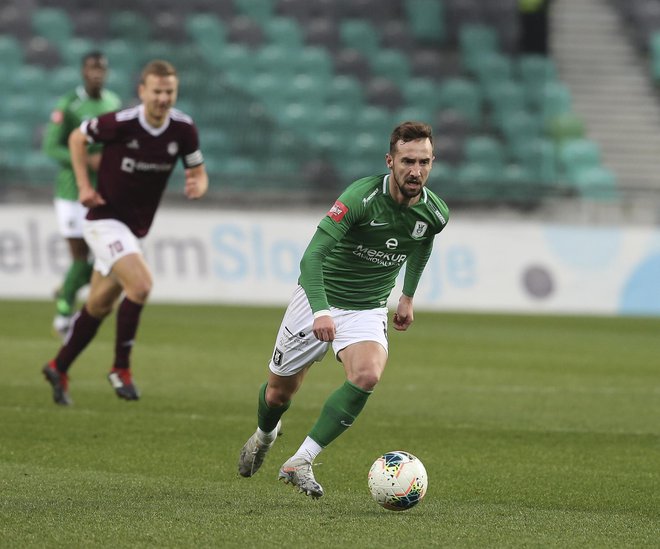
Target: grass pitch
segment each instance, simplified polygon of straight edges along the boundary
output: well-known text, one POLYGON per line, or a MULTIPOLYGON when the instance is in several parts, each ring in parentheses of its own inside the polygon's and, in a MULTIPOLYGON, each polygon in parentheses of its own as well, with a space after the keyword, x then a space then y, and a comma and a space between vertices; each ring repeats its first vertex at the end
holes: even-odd
POLYGON ((238 477, 237 453, 255 427, 257 390, 263 381, 282 309, 150 305, 145 311, 133 359, 135 379, 143 394, 139 402, 119 401, 105 378, 112 356, 114 317, 108 318, 97 338, 71 369, 72 408, 57 407, 39 370, 59 345, 49 333, 51 303, 0 301, 0 426, 0 547, 317 547, 657 547, 660 539, 660 319, 504 316, 418 313, 409 333, 390 332, 390 360, 384 376, 356 424, 321 455, 315 471, 327 494, 316 502, 276 481, 278 467, 294 452, 313 423, 326 396, 345 379, 341 368, 330 356, 314 367, 284 420, 285 432, 271 451, 261 471, 250 480, 238 477), (426 498, 411 511, 396 513, 383 510, 370 499, 366 477, 370 465, 383 451, 405 449, 423 460, 431 480, 426 498))

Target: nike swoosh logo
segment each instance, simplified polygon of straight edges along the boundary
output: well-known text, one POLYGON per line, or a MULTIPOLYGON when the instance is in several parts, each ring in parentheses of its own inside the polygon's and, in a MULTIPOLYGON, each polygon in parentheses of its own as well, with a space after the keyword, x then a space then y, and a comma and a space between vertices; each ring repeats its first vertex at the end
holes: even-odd
POLYGON ((376 227, 379 226, 384 226, 389 224, 386 222, 377 222, 374 220, 373 219, 370 223, 370 226, 376 227))
POLYGON ((344 420, 340 420, 340 424, 346 427, 348 427, 352 426, 352 423, 348 423, 344 420))

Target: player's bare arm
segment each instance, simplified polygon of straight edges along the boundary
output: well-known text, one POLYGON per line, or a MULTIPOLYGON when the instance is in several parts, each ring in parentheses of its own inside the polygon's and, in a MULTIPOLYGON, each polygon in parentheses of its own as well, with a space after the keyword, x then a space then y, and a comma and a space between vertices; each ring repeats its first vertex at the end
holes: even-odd
POLYGON ((105 204, 105 200, 96 192, 89 179, 88 168, 87 137, 78 127, 71 132, 68 140, 71 157, 71 161, 79 192, 79 200, 85 207, 90 208, 105 204))
POLYGON ((396 312, 393 317, 393 325, 396 330, 401 331, 405 331, 412 323, 414 319, 413 308, 413 298, 404 294, 402 294, 399 300, 396 312))
POLYGON ((208 188, 208 175, 203 164, 198 166, 191 168, 185 170, 185 183, 184 192, 187 198, 192 199, 197 199, 202 197, 206 192, 208 188))

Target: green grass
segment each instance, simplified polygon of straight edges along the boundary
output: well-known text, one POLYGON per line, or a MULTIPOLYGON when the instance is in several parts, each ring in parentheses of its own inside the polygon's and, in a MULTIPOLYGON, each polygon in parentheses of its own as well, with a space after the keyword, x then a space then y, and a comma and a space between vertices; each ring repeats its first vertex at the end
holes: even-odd
POLYGON ((315 472, 327 495, 314 502, 275 480, 280 464, 294 452, 312 424, 326 396, 344 380, 341 368, 329 357, 314 367, 285 418, 285 431, 256 477, 244 480, 236 472, 238 451, 255 428, 257 391, 263 380, 282 309, 150 305, 145 311, 134 355, 134 374, 144 396, 140 402, 123 402, 115 397, 105 377, 111 361, 114 318, 108 319, 98 336, 73 367, 71 393, 76 405, 65 409, 55 406, 38 369, 59 347, 49 332, 52 308, 49 303, 0 301, 0 547, 325 547, 657 547, 660 539, 660 319, 471 315, 418 313, 415 325, 405 334, 392 331, 390 360, 385 375, 356 424, 321 455, 315 472), (366 473, 379 453, 396 449, 408 450, 422 459, 431 478, 427 496, 416 508, 404 513, 387 512, 374 504, 367 490, 366 473))

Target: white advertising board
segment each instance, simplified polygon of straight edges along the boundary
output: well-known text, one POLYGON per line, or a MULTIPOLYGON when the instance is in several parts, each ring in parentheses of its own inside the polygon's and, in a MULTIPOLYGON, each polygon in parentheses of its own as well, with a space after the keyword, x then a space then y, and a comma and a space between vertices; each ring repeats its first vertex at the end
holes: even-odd
MULTIPOLYGON (((445 231, 437 237, 433 253, 416 294, 416 309, 434 310, 553 313, 660 315, 660 230, 647 228, 611 228, 557 225, 528 222, 479 222, 464 220, 455 214, 445 231)), ((196 209, 192 203, 190 208, 163 208, 143 246, 155 280, 151 301, 244 304, 286 304, 297 280, 299 259, 323 212, 305 214, 283 211, 254 212, 196 209)), ((0 298, 27 298, 50 299, 68 264, 66 245, 57 233, 54 214, 48 206, 0 205, 0 298)), ((398 288, 393 294, 392 304, 398 297, 398 288)))

